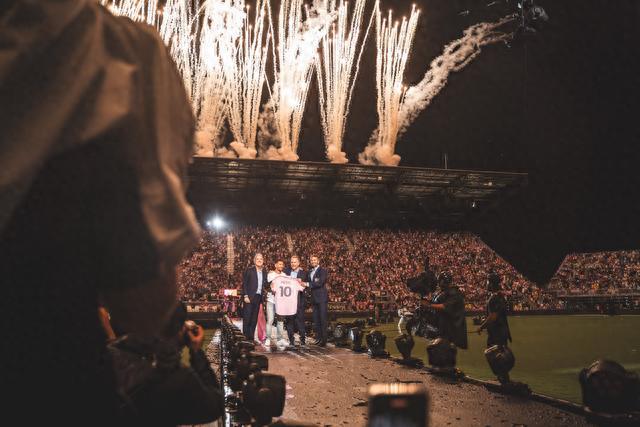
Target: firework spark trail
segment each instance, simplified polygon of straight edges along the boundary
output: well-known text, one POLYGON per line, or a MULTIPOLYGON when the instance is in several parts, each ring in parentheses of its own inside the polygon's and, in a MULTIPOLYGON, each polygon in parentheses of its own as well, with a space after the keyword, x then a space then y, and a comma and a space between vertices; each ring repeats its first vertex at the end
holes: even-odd
POLYGON ((166 44, 182 78, 196 118, 196 154, 207 156, 229 156, 228 150, 221 146, 221 132, 224 128, 224 121, 227 114, 230 89, 225 83, 225 59, 235 52, 238 41, 241 37, 244 20, 244 1, 240 0, 168 0, 161 12, 157 7, 157 0, 101 0, 113 13, 156 26, 160 36, 166 44))
POLYGON ((242 24, 243 31, 236 48, 223 57, 224 68, 227 81, 231 87, 229 99, 228 121, 235 140, 229 144, 231 148, 237 157, 244 158, 255 158, 257 153, 256 147, 256 138, 259 114, 264 84, 266 80, 266 64, 270 39, 270 33, 265 24, 269 1, 257 0, 256 9, 253 25, 249 22, 249 9, 247 5, 242 24))
POLYGON ((158 0, 100 0, 101 4, 108 8, 114 15, 125 16, 135 21, 142 22, 154 26, 167 47, 183 79, 188 94, 193 103, 194 97, 194 88, 195 72, 198 61, 196 53, 197 40, 193 35, 195 29, 199 28, 199 13, 195 12, 199 10, 202 2, 208 0, 194 0, 194 10, 189 6, 187 2, 179 0, 168 0, 163 8, 158 8, 158 0))
MULTIPOLYGON (((274 45, 274 85, 270 100, 264 107, 260 120, 260 130, 261 156, 271 159, 298 160, 297 151, 302 119, 315 64, 317 60, 317 49, 322 38, 335 18, 320 7, 315 6, 310 10, 303 8, 303 0, 282 0, 279 12, 277 32, 277 47, 274 45)), ((271 26, 274 20, 270 19, 271 26)))
POLYGON ((235 61, 238 45, 242 39, 246 17, 244 1, 240 0, 207 0, 203 3, 202 24, 200 29, 198 49, 192 53, 198 57, 195 70, 194 99, 194 111, 198 112, 197 117, 197 130, 196 145, 200 155, 224 157, 237 157, 236 153, 223 146, 223 139, 220 135, 224 128, 224 121, 229 115, 230 100, 239 82, 227 79, 231 74, 227 69, 238 67, 235 61))
POLYGON ((195 0, 193 9, 187 2, 180 0, 167 0, 158 28, 159 34, 169 48, 170 53, 183 79, 187 93, 191 101, 195 112, 199 111, 199 91, 202 86, 199 82, 196 73, 200 63, 200 57, 196 54, 198 46, 198 40, 195 36, 196 31, 200 26, 200 12, 201 0, 195 0))
POLYGON ((387 18, 383 19, 378 5, 376 12, 377 46, 376 71, 377 99, 377 109, 379 120, 378 130, 372 135, 369 144, 359 156, 360 164, 377 164, 397 166, 401 157, 394 153, 398 135, 399 124, 398 115, 404 101, 404 90, 402 82, 404 72, 417 27, 419 13, 414 4, 409 19, 403 18, 400 24, 396 22, 392 25, 392 14, 390 10, 387 18))
POLYGON ((366 0, 356 0, 350 23, 348 17, 349 1, 339 0, 339 4, 334 0, 324 0, 322 7, 330 13, 337 13, 337 19, 330 30, 322 39, 322 51, 317 66, 317 76, 322 127, 324 136, 327 159, 333 163, 347 163, 348 159, 342 150, 343 138, 354 84, 356 79, 360 60, 373 18, 370 21, 363 38, 361 42, 361 30, 366 0))
POLYGON ((128 17, 133 20, 139 22, 143 22, 152 26, 156 26, 158 19, 158 0, 100 0, 100 4, 106 7, 109 11, 115 15, 128 17))
POLYGON ((501 32, 500 28, 516 20, 516 15, 509 15, 495 22, 475 24, 465 30, 462 37, 446 45, 442 54, 433 60, 423 79, 416 85, 407 90, 404 102, 399 114, 399 137, 400 137, 445 86, 450 73, 460 71, 480 54, 482 46, 510 40, 513 36, 513 32, 501 32))

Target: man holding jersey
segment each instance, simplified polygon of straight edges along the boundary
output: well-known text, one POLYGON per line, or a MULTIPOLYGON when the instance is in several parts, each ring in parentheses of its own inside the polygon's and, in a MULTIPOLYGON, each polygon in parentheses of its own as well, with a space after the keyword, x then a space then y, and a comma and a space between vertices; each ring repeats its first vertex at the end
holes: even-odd
MULTIPOLYGON (((285 275, 275 277, 271 283, 271 288, 274 294, 275 300, 275 311, 277 315, 284 318, 290 346, 295 346, 294 333, 294 324, 296 320, 299 306, 299 296, 308 284, 304 282, 299 278, 295 278, 285 275)), ((301 344, 305 345, 304 336, 304 326, 303 324, 301 335, 301 344)))

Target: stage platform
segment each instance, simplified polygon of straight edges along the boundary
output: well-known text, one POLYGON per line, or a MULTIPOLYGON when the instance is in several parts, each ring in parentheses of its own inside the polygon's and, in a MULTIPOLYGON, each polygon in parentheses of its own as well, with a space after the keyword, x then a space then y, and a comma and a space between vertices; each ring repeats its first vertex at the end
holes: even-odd
POLYGON ((372 359, 367 354, 359 354, 330 344, 325 348, 311 345, 307 348, 294 351, 271 349, 260 346, 256 350, 269 356, 269 372, 284 375, 287 381, 287 392, 284 419, 302 421, 319 425, 335 426, 346 425, 365 426, 367 417, 367 385, 378 382, 422 382, 428 390, 430 399, 429 417, 431 426, 585 426, 589 425, 583 416, 561 410, 546 404, 526 399, 494 393, 481 386, 463 382, 455 383, 432 375, 423 370, 403 367, 390 360, 372 359))

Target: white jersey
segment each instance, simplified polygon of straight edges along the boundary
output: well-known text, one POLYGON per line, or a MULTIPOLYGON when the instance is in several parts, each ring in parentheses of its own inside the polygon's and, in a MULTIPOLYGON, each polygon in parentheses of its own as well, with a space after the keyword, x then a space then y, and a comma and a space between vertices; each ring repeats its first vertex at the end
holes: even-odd
MULTIPOLYGON (((287 277, 283 272, 279 273, 275 271, 270 271, 267 276, 267 281, 270 285, 276 277, 281 277, 279 276, 287 277)), ((274 292, 271 291, 271 288, 269 288, 269 292, 267 292, 267 302, 270 303, 274 303, 275 305, 275 296, 274 292)))
POLYGON ((304 290, 304 288, 298 281, 298 279, 285 276, 277 276, 272 282, 272 286, 275 291, 275 302, 276 314, 283 316, 288 316, 296 314, 298 302, 298 293, 304 290))

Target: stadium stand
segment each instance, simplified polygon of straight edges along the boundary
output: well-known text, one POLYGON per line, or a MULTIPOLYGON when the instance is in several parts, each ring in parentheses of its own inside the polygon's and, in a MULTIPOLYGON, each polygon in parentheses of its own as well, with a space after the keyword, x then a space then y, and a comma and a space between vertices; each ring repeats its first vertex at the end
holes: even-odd
POLYGON ((330 272, 330 301, 350 311, 361 311, 368 309, 374 294, 386 291, 397 306, 411 305, 415 297, 405 286, 406 279, 420 271, 424 258, 428 256, 436 273, 446 268, 452 272, 454 280, 464 291, 468 310, 482 310, 486 301, 486 276, 492 269, 504 277, 513 311, 545 310, 562 308, 554 296, 526 278, 473 234, 464 232, 452 233, 379 229, 287 228, 270 226, 264 227, 251 226, 232 230, 234 246, 234 275, 227 274, 226 235, 213 232, 205 233, 200 245, 181 265, 181 296, 186 301, 211 301, 217 299, 222 288, 239 288, 241 280, 241 272, 250 264, 255 253, 262 252, 270 269, 277 258, 287 261, 292 254, 300 255, 304 266, 311 254, 319 254, 322 263, 330 272))
POLYGON ((622 251, 587 253, 575 253, 567 255, 549 284, 549 289, 560 295, 615 295, 640 293, 640 251, 622 251))

